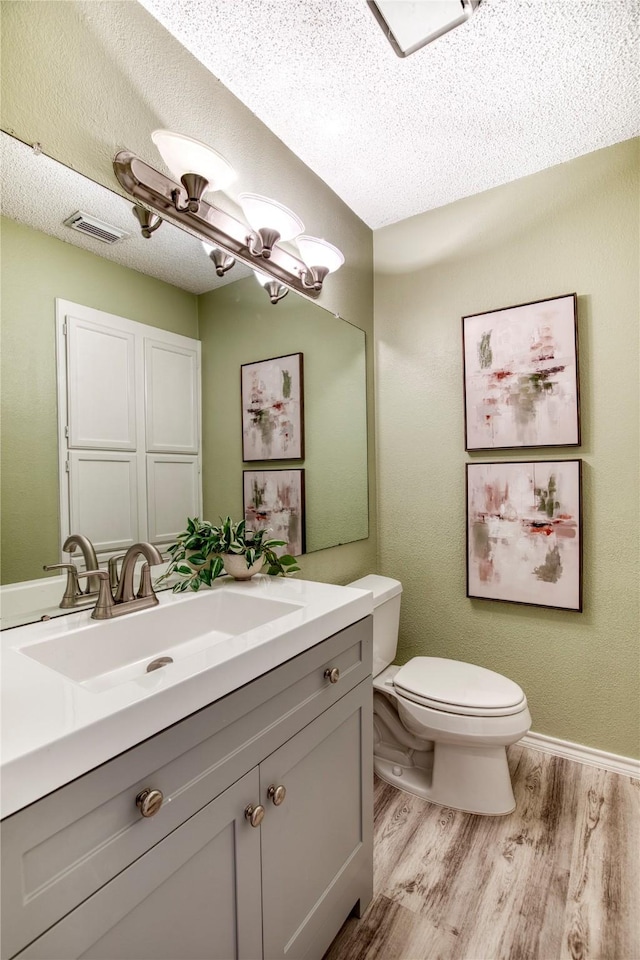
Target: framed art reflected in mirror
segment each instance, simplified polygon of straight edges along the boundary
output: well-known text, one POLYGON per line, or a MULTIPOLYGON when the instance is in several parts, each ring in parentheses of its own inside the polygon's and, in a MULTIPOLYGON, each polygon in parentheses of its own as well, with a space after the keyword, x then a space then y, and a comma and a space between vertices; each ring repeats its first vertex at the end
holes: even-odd
POLYGON ((244 515, 248 529, 268 528, 271 538, 285 540, 286 546, 276 552, 299 556, 304 553, 306 548, 306 537, 304 469, 285 470, 252 470, 243 472, 244 515))
POLYGON ((243 461, 290 460, 304 459, 303 367, 303 353, 295 353, 284 356, 243 364, 241 370, 242 433, 243 461))

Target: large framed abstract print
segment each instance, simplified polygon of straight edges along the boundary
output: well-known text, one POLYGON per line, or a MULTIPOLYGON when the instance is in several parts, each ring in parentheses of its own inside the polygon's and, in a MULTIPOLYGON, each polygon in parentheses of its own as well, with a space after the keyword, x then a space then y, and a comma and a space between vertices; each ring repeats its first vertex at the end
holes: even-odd
POLYGON ((303 382, 303 356, 301 352, 241 365, 242 441, 244 461, 287 460, 304 459, 303 382))
POLYGON ((582 578, 581 459, 556 461, 467 463, 467 597, 496 600, 577 611, 582 611, 582 578))
POLYGON ((305 520, 304 469, 284 470, 253 470, 243 471, 243 484, 244 516, 248 530, 263 528, 269 528, 269 538, 285 540, 286 546, 275 551, 279 554, 288 554, 296 557, 302 555, 306 550, 305 520))
POLYGON ((567 295, 469 316, 462 317, 464 374, 465 422, 465 447, 467 451, 580 445, 576 294, 567 295))

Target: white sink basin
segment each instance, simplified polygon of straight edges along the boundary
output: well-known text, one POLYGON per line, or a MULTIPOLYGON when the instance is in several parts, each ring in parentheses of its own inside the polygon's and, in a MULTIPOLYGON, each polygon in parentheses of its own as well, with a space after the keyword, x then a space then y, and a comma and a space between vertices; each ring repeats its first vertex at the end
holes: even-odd
POLYGON ((151 663, 161 657, 168 657, 175 662, 216 644, 245 633, 300 610, 300 604, 243 593, 218 591, 197 597, 197 602, 185 602, 159 607, 107 621, 85 624, 75 629, 67 629, 45 640, 22 647, 20 652, 81 685, 86 689, 98 693, 118 685, 145 676, 151 663))

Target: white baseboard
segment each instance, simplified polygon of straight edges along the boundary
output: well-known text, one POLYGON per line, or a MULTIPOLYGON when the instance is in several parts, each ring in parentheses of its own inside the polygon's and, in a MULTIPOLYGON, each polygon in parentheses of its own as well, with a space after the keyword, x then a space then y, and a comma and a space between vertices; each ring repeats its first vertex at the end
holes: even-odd
POLYGON ((531 731, 519 742, 524 746, 549 754, 561 757, 585 764, 600 767, 612 772, 640 779, 640 760, 617 755, 594 748, 537 733, 531 731))

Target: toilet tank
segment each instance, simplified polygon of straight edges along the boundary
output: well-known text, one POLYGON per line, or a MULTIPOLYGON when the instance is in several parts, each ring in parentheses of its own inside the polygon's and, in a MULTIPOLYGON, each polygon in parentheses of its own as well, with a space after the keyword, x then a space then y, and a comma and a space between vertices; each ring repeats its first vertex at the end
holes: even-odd
POLYGON ((373 595, 373 677, 377 675, 394 661, 397 649, 401 594, 402 590, 402 584, 394 579, 376 575, 369 575, 349 584, 353 588, 371 591, 373 595))

